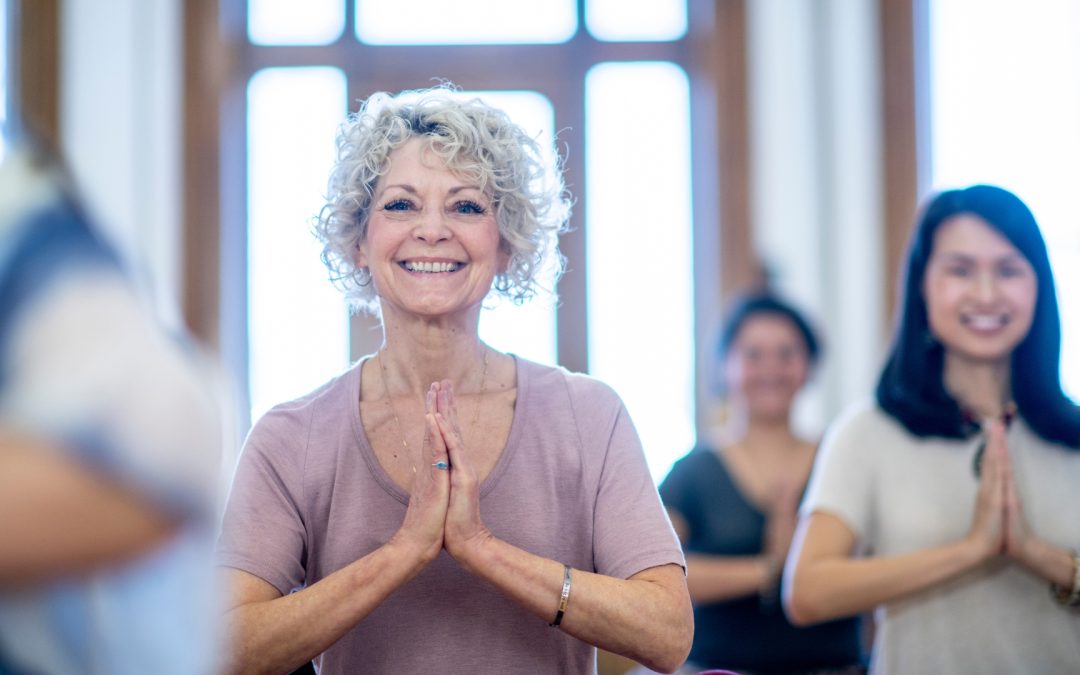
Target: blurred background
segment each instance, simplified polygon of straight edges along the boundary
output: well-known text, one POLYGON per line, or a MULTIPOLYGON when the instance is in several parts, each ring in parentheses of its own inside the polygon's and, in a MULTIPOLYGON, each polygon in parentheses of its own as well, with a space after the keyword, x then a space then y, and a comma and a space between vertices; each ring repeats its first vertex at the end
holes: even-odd
POLYGON ((888 340, 898 265, 918 203, 935 189, 979 182, 1000 183, 1029 201, 1050 245, 1064 324, 1063 381, 1075 399, 1080 393, 1080 164, 1080 0, 348 0, 2 0, 5 117, 22 119, 63 151, 87 204, 154 293, 163 321, 189 330, 219 356, 235 401, 238 439, 270 405, 304 393, 378 346, 379 334, 371 317, 352 317, 328 280, 310 227, 326 185, 337 124, 372 92, 428 86, 445 79, 494 103, 539 137, 555 138, 576 203, 572 232, 561 240, 569 269, 552 296, 519 307, 493 302, 482 319, 482 335, 495 347, 596 375, 613 385, 629 406, 658 481, 717 413, 711 386, 711 353, 723 304, 732 294, 767 283, 807 310, 825 335, 825 361, 796 415, 804 432, 817 435, 843 406, 870 393, 888 340))

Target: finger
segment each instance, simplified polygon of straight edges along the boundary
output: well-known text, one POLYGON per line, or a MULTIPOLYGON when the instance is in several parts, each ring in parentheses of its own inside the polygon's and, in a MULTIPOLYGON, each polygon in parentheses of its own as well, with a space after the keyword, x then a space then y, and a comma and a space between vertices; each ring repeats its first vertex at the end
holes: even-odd
POLYGON ((431 453, 429 453, 430 465, 431 470, 440 472, 448 470, 452 461, 449 456, 447 449, 446 440, 441 430, 437 421, 438 413, 427 413, 425 417, 428 429, 427 436, 430 440, 431 453))
POLYGON ((1020 511, 1020 502, 1015 483, 1015 478, 1011 460, 1003 437, 1000 444, 999 467, 1001 478, 1003 494, 1007 510, 1013 515, 1018 515, 1020 511))
POLYGON ((463 475, 467 477, 472 477, 472 468, 463 446, 463 442, 460 433, 451 425, 447 419, 437 412, 435 418, 440 427, 446 446, 450 464, 455 469, 455 477, 463 475))
POLYGON ((994 421, 987 424, 984 429, 983 440, 984 447, 982 461, 982 483, 989 490, 1000 486, 1000 444, 1001 438, 998 432, 1000 422, 994 421))
POLYGON ((995 420, 992 424, 989 433, 995 460, 996 474, 1003 499, 1007 491, 1008 483, 1011 479, 1011 468, 1007 448, 1004 423, 1000 420, 995 420))

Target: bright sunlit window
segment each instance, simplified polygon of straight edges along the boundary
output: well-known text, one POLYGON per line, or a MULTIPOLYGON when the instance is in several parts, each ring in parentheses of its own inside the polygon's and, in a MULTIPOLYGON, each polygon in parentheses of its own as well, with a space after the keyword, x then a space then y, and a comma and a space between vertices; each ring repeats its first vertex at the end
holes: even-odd
POLYGON ((356 0, 356 34, 361 41, 371 44, 481 44, 560 43, 570 39, 577 30, 576 2, 572 0, 456 0, 452 3, 440 0, 356 0))
POLYGON ((327 271, 320 261, 321 247, 312 233, 312 218, 320 208, 334 154, 334 136, 347 110, 344 73, 334 68, 271 68, 257 72, 248 86, 248 224, 249 374, 252 417, 253 422, 273 405, 303 395, 345 368, 349 361, 348 312, 341 293, 330 284, 327 271))
POLYGON ((248 0, 248 29, 251 41, 258 44, 275 45, 312 45, 327 44, 338 38, 343 33, 345 22, 344 3, 340 0, 305 0, 301 3, 294 0, 248 0))
POLYGON ((586 0, 586 24, 591 35, 599 40, 612 41, 667 41, 680 39, 686 32, 687 26, 686 0, 651 0, 647 2, 627 2, 623 0, 586 0))
POLYGON ((588 216, 589 371, 612 386, 621 394, 640 434, 654 478, 659 480, 693 444, 694 337, 689 109, 689 84, 684 70, 670 63, 608 63, 595 66, 586 79, 588 216), (660 135, 642 130, 665 130, 660 135))
POLYGON ((1080 181, 1080 24, 1080 3, 1073 0, 1045 0, 1029 3, 976 0, 932 0, 931 7, 932 179, 935 189, 993 182, 1016 193, 1031 207, 1047 241, 1054 272, 1063 325, 1062 375, 1066 389, 1075 400, 1080 400, 1080 303, 1070 300, 1080 295, 1080 205, 1074 196, 1080 181))
MULTIPOLYGON (((495 349, 514 353, 527 359, 551 365, 557 364, 556 327, 556 299, 554 295, 554 267, 550 266, 540 274, 540 292, 524 304, 517 305, 496 294, 489 295, 480 319, 480 337, 495 349)), ((489 104, 505 111, 513 121, 539 141, 541 147, 551 149, 554 132, 554 112, 548 99, 534 92, 502 91, 484 91, 480 92, 464 92, 468 96, 478 96, 489 104)), ((548 164, 554 171, 555 159, 553 151, 546 156, 548 164)))
MULTIPOLYGON (((274 404, 304 394, 346 367, 351 355, 347 310, 343 297, 328 281, 310 225, 320 206, 333 156, 333 136, 346 114, 377 89, 396 91, 431 84, 441 76, 471 88, 460 95, 477 96, 503 110, 547 149, 557 134, 561 152, 569 156, 568 187, 576 201, 574 232, 561 241, 570 272, 561 292, 541 293, 520 307, 493 294, 484 301, 479 336, 494 347, 542 363, 584 368, 613 387, 625 401, 640 434, 654 479, 658 479, 694 444, 694 310, 690 136, 690 82, 683 63, 641 60, 647 52, 656 60, 656 45, 633 44, 687 39, 687 0, 654 0, 628 3, 611 0, 315 0, 309 4, 280 0, 248 0, 248 35, 238 58, 252 68, 248 88, 248 372, 253 420, 274 404), (546 58, 576 63, 577 71, 552 72, 546 58), (539 66, 506 75, 507 63, 532 64, 539 66), (469 50, 465 45, 498 45, 493 49, 469 50)), ((366 335, 356 335, 351 348, 368 350, 366 335)), ((541 274, 541 287, 553 287, 552 269, 541 274)))

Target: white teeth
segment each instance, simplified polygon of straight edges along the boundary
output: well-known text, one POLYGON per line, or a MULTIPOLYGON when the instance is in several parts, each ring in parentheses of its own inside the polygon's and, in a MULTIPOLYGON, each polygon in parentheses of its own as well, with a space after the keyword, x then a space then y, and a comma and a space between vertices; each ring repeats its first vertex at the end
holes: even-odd
POLYGON ((967 317, 967 323, 973 328, 977 330, 991 330, 999 328, 1005 324, 1005 317, 1000 315, 974 315, 967 317))
POLYGON ((427 261, 423 262, 406 261, 404 265, 407 270, 416 272, 433 273, 451 272, 459 269, 460 263, 452 262, 431 262, 427 261))

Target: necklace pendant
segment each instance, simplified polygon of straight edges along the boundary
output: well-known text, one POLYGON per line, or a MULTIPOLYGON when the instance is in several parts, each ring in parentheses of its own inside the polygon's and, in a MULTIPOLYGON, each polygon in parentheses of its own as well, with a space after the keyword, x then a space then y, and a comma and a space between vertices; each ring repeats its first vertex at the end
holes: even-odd
POLYGON ((980 443, 973 457, 972 466, 972 470, 975 477, 978 478, 981 476, 981 466, 986 447, 986 442, 984 438, 980 443))

